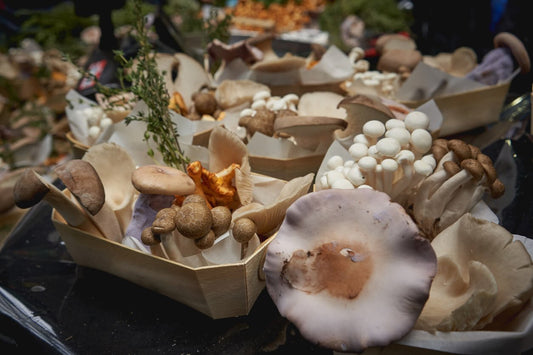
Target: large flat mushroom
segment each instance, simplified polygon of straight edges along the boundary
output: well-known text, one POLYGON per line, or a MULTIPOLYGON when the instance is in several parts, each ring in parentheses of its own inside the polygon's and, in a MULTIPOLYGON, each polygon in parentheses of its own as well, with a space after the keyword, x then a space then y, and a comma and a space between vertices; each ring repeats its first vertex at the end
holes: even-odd
POLYGON ((267 290, 279 310, 280 314, 296 325, 303 336, 313 343, 342 352, 360 352, 369 347, 384 346, 403 337, 412 329, 428 297, 431 283, 436 272, 436 256, 429 242, 421 236, 416 226, 400 205, 390 202, 390 198, 384 193, 369 189, 338 190, 334 189, 309 193, 298 199, 287 209, 286 216, 275 238, 268 247, 264 267, 267 290))

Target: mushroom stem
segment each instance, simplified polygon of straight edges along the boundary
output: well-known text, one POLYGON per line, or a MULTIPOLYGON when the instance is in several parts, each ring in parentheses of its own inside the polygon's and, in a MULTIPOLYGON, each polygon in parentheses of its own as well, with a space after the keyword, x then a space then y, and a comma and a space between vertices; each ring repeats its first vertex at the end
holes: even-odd
POLYGON ((105 237, 100 231, 91 221, 81 208, 52 184, 48 183, 43 177, 31 169, 27 169, 18 180, 14 187, 14 195, 16 205, 21 208, 28 208, 33 206, 42 200, 50 204, 53 208, 57 210, 69 225, 79 228, 89 233, 94 234, 100 237, 105 237))

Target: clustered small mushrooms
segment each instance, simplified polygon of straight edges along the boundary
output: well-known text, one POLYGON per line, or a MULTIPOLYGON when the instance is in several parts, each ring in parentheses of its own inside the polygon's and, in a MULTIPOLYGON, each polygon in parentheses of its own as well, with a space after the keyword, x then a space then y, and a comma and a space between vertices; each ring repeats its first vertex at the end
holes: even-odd
POLYGON ((277 118, 286 115, 291 115, 295 116, 297 113, 297 107, 299 100, 299 96, 295 94, 288 94, 282 97, 274 96, 267 89, 256 93, 254 96, 250 107, 242 110, 240 114, 239 126, 245 127, 247 132, 246 136, 249 138, 256 132, 262 133, 268 136, 274 136, 274 123, 277 118))
POLYGON ((364 59, 365 53, 363 49, 359 47, 354 47, 349 54, 349 58, 352 63, 354 74, 351 79, 345 81, 344 84, 347 91, 353 90, 361 94, 372 95, 393 99, 395 96, 401 82, 401 78, 399 74, 395 72, 382 72, 375 70, 370 70, 370 64, 368 60, 364 59))
POLYGON ((379 191, 368 189, 341 190, 331 189, 309 193, 299 198, 287 209, 286 216, 275 238, 268 247, 264 267, 267 290, 281 314, 297 326, 303 337, 316 344, 342 352, 361 352, 369 347, 384 346, 403 337, 412 329, 428 297, 432 281, 437 269, 436 256, 428 240, 420 234, 416 225, 400 205, 391 202, 389 196, 379 191))
POLYGON ((499 180, 491 159, 476 147, 461 140, 457 139, 446 140, 441 138, 434 141, 432 145, 432 154, 438 163, 433 173, 422 181, 412 199, 412 214, 422 231, 431 239, 467 212, 482 199, 486 192, 489 192, 492 198, 500 198, 506 190, 503 183, 499 180))
POLYGON ((112 119, 106 115, 103 108, 95 105, 96 106, 89 106, 79 110, 80 117, 86 121, 87 127, 87 131, 88 135, 87 140, 89 146, 93 145, 97 140, 104 130, 105 130, 114 123, 112 119))
POLYGON ((317 185, 317 189, 327 189, 331 188, 352 189, 365 185, 386 193, 390 196, 393 201, 401 201, 426 177, 431 174, 436 166, 436 161, 430 151, 432 143, 432 136, 428 130, 429 118, 423 112, 414 111, 407 114, 404 121, 397 119, 390 119, 383 123, 377 120, 370 120, 363 125, 362 132, 353 137, 353 144, 348 148, 352 159, 344 161, 342 157, 337 155, 330 158, 327 163, 328 170, 320 177, 317 185))

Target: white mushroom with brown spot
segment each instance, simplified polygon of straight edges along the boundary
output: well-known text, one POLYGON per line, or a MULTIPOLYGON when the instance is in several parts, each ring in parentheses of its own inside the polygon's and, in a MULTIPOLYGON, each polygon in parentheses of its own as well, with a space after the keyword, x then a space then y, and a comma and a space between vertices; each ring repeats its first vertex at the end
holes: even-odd
POLYGON ((384 193, 370 189, 338 190, 332 189, 309 193, 295 201, 289 208, 276 237, 268 247, 264 267, 268 292, 282 315, 297 326, 301 334, 310 342, 342 352, 361 352, 368 347, 385 346, 405 336, 413 327, 428 297, 431 283, 436 271, 436 256, 429 242, 420 235, 417 227, 400 205, 390 202, 390 198, 384 193))

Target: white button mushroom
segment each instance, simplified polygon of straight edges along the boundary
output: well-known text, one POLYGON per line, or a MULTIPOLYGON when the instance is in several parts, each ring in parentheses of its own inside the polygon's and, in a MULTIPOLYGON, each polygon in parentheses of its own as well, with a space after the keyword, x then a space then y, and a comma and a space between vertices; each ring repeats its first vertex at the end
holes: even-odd
POLYGON ((343 166, 344 162, 343 158, 342 157, 338 155, 334 155, 328 159, 327 164, 328 169, 333 170, 336 168, 340 166, 343 166))
POLYGON ((385 133, 385 137, 389 138, 393 138, 397 140, 403 149, 410 147, 409 146, 409 145, 411 137, 411 133, 406 129, 402 127, 395 127, 388 129, 385 133))
POLYGON ((402 149, 398 140, 394 138, 382 138, 377 142, 376 147, 380 155, 387 157, 392 157, 396 156, 399 152, 402 149))
POLYGON ((357 161, 368 154, 368 146, 362 143, 355 143, 350 146, 349 151, 350 154, 355 161, 357 161))
POLYGON ((422 129, 426 130, 429 126, 429 120, 428 116, 424 113, 420 111, 412 111, 405 116, 405 126, 408 130, 412 132, 416 129, 422 129))
POLYGON ((335 181, 333 183, 331 187, 333 189, 355 189, 354 185, 348 180, 346 178, 342 178, 335 181))
POLYGON ((366 122, 363 126, 363 134, 368 137, 376 139, 384 134, 386 129, 385 130, 385 125, 380 121, 374 120, 373 120, 366 122))
POLYGON ((261 90, 256 93, 255 94, 253 97, 253 101, 262 100, 266 100, 271 97, 271 96, 270 92, 265 90, 261 90))
POLYGON ((432 143, 432 139, 431 135, 427 130, 418 128, 412 131, 411 136, 411 144, 414 150, 420 154, 424 154, 428 152, 431 148, 432 143))

